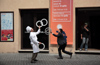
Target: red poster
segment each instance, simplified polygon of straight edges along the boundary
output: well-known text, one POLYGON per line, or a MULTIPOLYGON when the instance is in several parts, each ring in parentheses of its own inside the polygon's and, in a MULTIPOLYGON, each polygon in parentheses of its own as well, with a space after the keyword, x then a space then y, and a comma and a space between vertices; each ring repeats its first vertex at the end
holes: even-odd
POLYGON ((1 41, 13 41, 13 13, 1 13, 1 41))
POLYGON ((3 41, 13 41, 13 30, 1 30, 1 36, 2 34, 1 39, 3 41))
MULTIPOLYGON (((52 33, 53 31, 56 35, 56 31, 58 28, 56 27, 59 27, 60 24, 62 28, 63 29, 67 36, 67 44, 71 44, 72 46, 73 42, 73 0, 50 0, 50 26, 52 30, 52 33)), ((50 38, 51 44, 57 44, 57 38, 51 35, 50 34, 50 38)))

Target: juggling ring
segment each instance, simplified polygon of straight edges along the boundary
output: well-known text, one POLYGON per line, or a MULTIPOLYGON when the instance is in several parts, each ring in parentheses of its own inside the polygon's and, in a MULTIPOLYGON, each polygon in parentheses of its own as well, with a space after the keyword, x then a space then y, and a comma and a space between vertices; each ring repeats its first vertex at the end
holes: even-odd
POLYGON ((37 24, 39 21, 41 24, 41 26, 40 27, 45 26, 49 23, 48 22, 47 19, 43 18, 43 19, 36 22, 36 25, 38 28, 39 26, 37 24), (43 21, 44 19, 46 22, 46 24, 44 26, 43 21))
POLYGON ((42 44, 43 46, 43 48, 42 49, 38 48, 41 50, 44 50, 45 46, 45 45, 46 44, 42 43, 38 45, 40 45, 42 44))
POLYGON ((45 30, 45 34, 48 35, 50 35, 48 34, 52 31, 51 28, 47 27, 45 30))

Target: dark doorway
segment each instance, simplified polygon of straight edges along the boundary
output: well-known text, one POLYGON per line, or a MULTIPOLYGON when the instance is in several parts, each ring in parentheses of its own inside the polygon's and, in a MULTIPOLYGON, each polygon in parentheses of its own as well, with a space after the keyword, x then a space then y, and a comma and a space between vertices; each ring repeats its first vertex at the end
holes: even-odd
POLYGON ((89 42, 88 45, 89 48, 100 49, 100 42, 99 44, 100 37, 100 33, 99 29, 100 31, 99 27, 100 15, 100 8, 96 7, 98 8, 92 8, 86 7, 88 8, 76 8, 76 50, 78 50, 79 49, 82 42, 81 38, 81 34, 82 28, 84 24, 84 23, 88 23, 90 25, 88 26, 90 30, 89 42))
MULTIPOLYGON (((22 40, 21 45, 21 49, 31 49, 32 48, 30 44, 29 33, 24 32, 26 31, 26 27, 28 26, 32 26, 30 27, 34 28, 35 31, 39 30, 38 29, 37 25, 36 27, 36 23, 38 20, 42 20, 44 18, 48 20, 49 20, 48 17, 49 19, 48 11, 50 10, 46 9, 31 9, 25 10, 27 9, 22 9, 21 11, 20 9, 21 19, 21 42, 22 40)), ((40 33, 38 36, 38 41, 39 41, 45 44, 45 50, 48 50, 49 48, 48 44, 49 46, 49 36, 44 33, 40 33)), ((42 27, 41 26, 41 31, 44 31, 45 29, 45 28, 49 27, 49 21, 48 24, 46 26, 42 27)))

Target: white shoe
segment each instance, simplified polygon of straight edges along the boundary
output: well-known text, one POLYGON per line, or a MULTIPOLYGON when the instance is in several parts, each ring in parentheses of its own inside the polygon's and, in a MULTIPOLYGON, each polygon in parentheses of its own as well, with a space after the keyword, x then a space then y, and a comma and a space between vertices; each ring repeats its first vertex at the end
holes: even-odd
POLYGON ((79 50, 82 51, 82 49, 79 50))

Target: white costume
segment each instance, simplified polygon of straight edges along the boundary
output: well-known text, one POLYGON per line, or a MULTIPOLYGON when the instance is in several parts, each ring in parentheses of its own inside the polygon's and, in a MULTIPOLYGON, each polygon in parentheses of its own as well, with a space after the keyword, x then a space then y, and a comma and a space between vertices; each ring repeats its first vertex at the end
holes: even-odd
POLYGON ((26 27, 27 32, 30 32, 30 34, 30 36, 29 37, 31 42, 30 42, 33 48, 33 53, 38 53, 39 51, 39 41, 37 41, 38 39, 36 35, 38 35, 40 33, 40 29, 39 28, 37 32, 31 32, 29 31, 31 31, 32 28, 28 26, 27 25, 27 29, 26 27))

